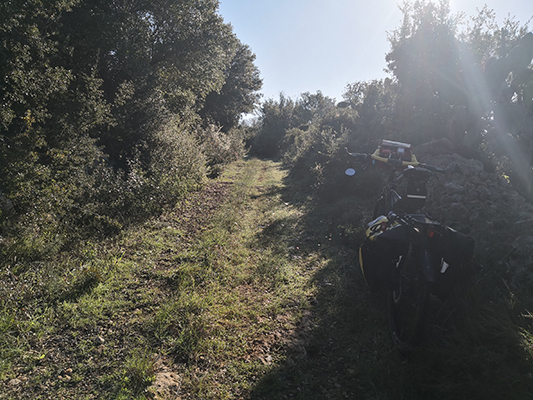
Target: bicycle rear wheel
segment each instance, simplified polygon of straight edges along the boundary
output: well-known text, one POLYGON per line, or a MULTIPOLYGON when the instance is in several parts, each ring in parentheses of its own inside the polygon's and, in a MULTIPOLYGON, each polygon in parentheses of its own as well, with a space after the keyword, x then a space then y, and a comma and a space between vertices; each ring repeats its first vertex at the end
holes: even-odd
POLYGON ((424 278, 418 260, 410 256, 401 268, 398 285, 394 290, 390 290, 388 296, 388 313, 389 325, 395 346, 401 350, 405 350, 419 343, 423 330, 426 314, 426 305, 429 293, 428 284, 424 278))

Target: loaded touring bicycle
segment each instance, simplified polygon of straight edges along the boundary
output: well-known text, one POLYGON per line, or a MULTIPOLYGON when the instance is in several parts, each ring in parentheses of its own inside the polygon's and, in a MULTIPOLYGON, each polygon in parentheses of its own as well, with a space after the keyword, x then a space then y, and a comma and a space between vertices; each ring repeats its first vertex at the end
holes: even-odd
MULTIPOLYGON (((373 210, 373 220, 367 224, 366 237, 359 249, 359 260, 362 272, 367 284, 372 291, 387 290, 388 316, 393 342, 399 349, 406 349, 418 343, 422 336, 426 319, 428 298, 432 293, 442 299, 451 291, 462 274, 462 270, 471 262, 474 248, 474 239, 440 223, 421 212, 427 198, 427 184, 433 173, 446 173, 447 170, 418 162, 412 151, 411 145, 395 141, 383 140, 380 147, 372 154, 354 153, 347 152, 350 156, 368 163, 376 164, 388 170, 388 178, 382 193, 373 210), (399 191, 396 184, 400 180, 404 180, 403 190, 399 191)), ((354 169, 347 169, 347 175, 355 175, 354 169)))

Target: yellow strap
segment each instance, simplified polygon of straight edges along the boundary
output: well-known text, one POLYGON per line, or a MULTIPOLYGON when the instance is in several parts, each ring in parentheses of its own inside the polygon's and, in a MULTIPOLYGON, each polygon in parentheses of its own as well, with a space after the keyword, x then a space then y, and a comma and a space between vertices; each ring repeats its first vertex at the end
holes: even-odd
MULTIPOLYGON (((411 161, 402 161, 402 166, 407 166, 411 165, 413 166, 417 166, 420 164, 417 160, 415 155, 413 153, 411 156, 411 161)), ((371 156, 372 159, 381 162, 386 163, 388 162, 388 158, 379 156, 379 149, 377 149, 371 156)))

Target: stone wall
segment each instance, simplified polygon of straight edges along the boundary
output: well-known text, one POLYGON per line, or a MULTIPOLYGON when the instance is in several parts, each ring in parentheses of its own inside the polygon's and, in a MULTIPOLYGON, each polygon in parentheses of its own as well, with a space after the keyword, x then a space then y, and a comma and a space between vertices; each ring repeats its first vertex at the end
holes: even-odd
POLYGON ((428 185, 428 197, 424 211, 434 218, 460 231, 471 235, 476 241, 476 257, 488 263, 496 262, 501 263, 518 256, 529 260, 533 254, 533 205, 513 189, 506 177, 484 171, 482 162, 472 159, 467 159, 455 154, 432 154, 422 151, 419 160, 432 165, 451 168, 446 174, 435 173, 428 185))

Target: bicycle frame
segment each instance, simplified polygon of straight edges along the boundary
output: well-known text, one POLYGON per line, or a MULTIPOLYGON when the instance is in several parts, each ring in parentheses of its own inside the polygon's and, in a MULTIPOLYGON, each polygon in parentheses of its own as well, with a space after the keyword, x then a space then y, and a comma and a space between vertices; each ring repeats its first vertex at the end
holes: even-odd
MULTIPOLYGON (((413 155, 410 161, 403 160, 390 157, 386 158, 379 156, 379 149, 372 154, 358 153, 351 153, 346 149, 347 154, 356 159, 362 161, 366 164, 371 163, 390 168, 390 173, 388 179, 381 196, 376 203, 373 215, 373 219, 380 215, 386 215, 390 212, 399 212, 404 211, 411 212, 415 212, 419 210, 425 201, 426 197, 426 185, 432 172, 437 172, 444 173, 448 170, 418 162, 413 155), (396 175, 399 172, 399 176, 407 176, 408 182, 415 183, 423 182, 424 191, 420 194, 420 186, 417 186, 415 192, 410 193, 408 188, 405 199, 396 191, 395 186, 396 175), (404 204, 405 210, 398 208, 398 204, 404 204)), ((349 176, 355 175, 356 171, 352 168, 348 168, 345 173, 349 176)))
MULTIPOLYGON (((411 230, 410 235, 414 236, 411 240, 416 247, 418 255, 421 270, 425 280, 429 283, 436 283, 438 278, 438 272, 436 269, 434 261, 434 257, 430 247, 428 236, 421 230, 414 227, 410 227, 411 230)), ((425 219, 424 223, 429 224, 432 226, 441 226, 438 222, 429 220, 427 217, 420 215, 410 215, 410 217, 419 218, 421 217, 425 219)))
POLYGON ((385 207, 384 211, 384 215, 386 215, 390 212, 394 211, 396 205, 402 198, 400 194, 396 191, 395 176, 395 172, 393 169, 390 174, 386 185, 380 199, 383 199, 385 207))
POLYGON ((391 214, 392 221, 398 222, 407 229, 409 244, 407 251, 400 256, 395 275, 395 286, 388 291, 388 308, 389 324, 393 341, 399 350, 406 350, 418 343, 422 334, 426 316, 427 299, 438 279, 440 274, 435 265, 435 255, 432 251, 430 241, 442 225, 420 214, 408 214, 401 217, 391 214))

